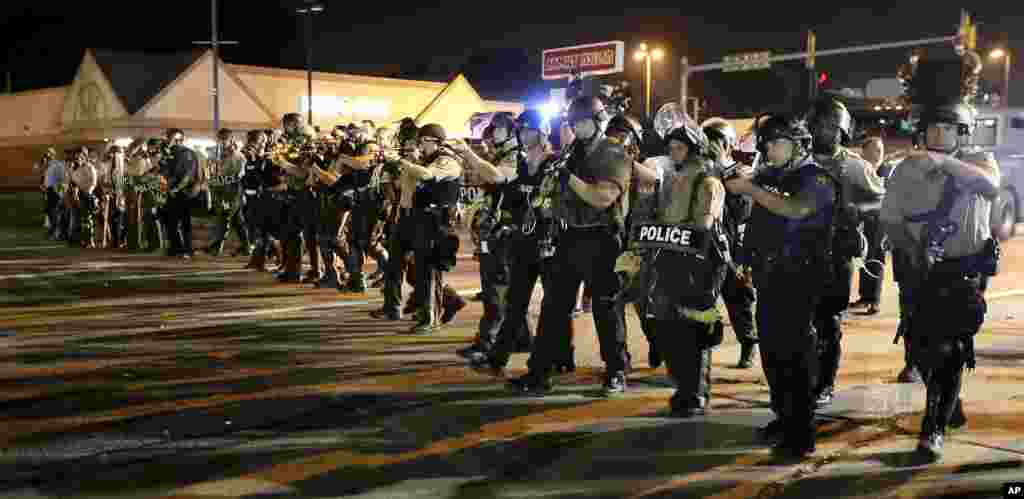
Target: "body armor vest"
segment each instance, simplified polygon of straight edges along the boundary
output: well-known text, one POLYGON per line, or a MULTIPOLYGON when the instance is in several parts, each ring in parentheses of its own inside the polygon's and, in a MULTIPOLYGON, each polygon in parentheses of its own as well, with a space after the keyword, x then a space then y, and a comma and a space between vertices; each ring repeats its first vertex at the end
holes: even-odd
MULTIPOLYGON (((432 179, 422 182, 417 186, 413 202, 415 208, 420 209, 424 209, 428 208, 432 205, 439 207, 455 207, 458 201, 461 185, 461 181, 458 177, 451 179, 432 179)), ((451 154, 442 150, 438 157, 442 156, 456 157, 451 154)), ((437 160, 436 156, 431 163, 437 160)))
MULTIPOLYGON (((755 269, 769 259, 808 260, 825 261, 826 256, 834 202, 829 202, 826 210, 821 210, 810 217, 800 220, 790 219, 772 213, 759 204, 753 207, 745 238, 745 247, 755 269)), ((814 163, 807 163, 791 171, 781 172, 770 170, 760 173, 755 179, 755 183, 768 190, 783 195, 795 196, 806 182, 815 182, 818 175, 827 173, 814 163)))

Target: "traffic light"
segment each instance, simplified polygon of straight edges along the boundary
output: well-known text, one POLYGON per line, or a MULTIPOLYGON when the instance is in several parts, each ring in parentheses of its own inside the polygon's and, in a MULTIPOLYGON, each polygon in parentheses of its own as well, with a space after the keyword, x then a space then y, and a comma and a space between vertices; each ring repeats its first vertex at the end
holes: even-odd
POLYGON ((828 74, 825 72, 821 72, 819 75, 818 80, 818 84, 821 85, 826 83, 829 79, 828 74))

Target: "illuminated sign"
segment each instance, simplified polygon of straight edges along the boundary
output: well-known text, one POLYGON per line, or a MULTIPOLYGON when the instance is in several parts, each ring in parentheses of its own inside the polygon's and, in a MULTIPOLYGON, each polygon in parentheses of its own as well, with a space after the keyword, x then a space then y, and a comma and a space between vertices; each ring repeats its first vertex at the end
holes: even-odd
POLYGON ((581 45, 545 50, 542 57, 542 78, 547 80, 567 78, 576 73, 591 75, 602 75, 618 73, 623 71, 624 63, 624 41, 612 41, 594 44, 581 45))
MULTIPOLYGON (((324 116, 352 116, 385 118, 390 115, 390 106, 389 101, 377 99, 344 97, 336 96, 313 96, 313 114, 324 116)), ((299 101, 299 113, 307 113, 309 109, 307 96, 300 96, 299 101)))

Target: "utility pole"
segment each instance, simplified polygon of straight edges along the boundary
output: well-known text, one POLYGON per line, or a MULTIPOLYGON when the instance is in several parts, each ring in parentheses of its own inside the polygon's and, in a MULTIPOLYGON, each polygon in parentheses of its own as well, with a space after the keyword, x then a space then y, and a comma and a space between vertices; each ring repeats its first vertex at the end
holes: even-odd
POLYGON ((306 0, 307 6, 296 9, 296 13, 303 15, 305 36, 306 52, 307 88, 308 125, 312 127, 313 123, 312 63, 313 55, 312 15, 321 13, 324 9, 323 5, 306 0))
MULTIPOLYGON (((762 69, 770 66, 770 63, 797 60, 805 60, 816 57, 867 52, 897 48, 921 46, 953 42, 963 39, 967 48, 974 49, 971 45, 975 42, 976 32, 968 17, 966 27, 962 24, 960 34, 947 36, 885 43, 870 44, 818 51, 808 51, 772 56, 762 57, 758 54, 755 63, 763 64, 753 69, 762 69)), ((687 57, 683 56, 681 60, 681 87, 680 101, 685 107, 688 97, 688 80, 691 74, 716 70, 735 70, 737 63, 731 62, 724 62, 699 65, 690 65, 687 57)))
POLYGON ((219 78, 219 46, 224 44, 233 45, 237 45, 238 41, 223 41, 219 40, 218 31, 217 12, 218 14, 217 0, 211 0, 211 39, 207 41, 197 41, 192 43, 199 45, 210 45, 212 49, 213 62, 212 81, 213 129, 214 138, 220 129, 220 101, 219 78))

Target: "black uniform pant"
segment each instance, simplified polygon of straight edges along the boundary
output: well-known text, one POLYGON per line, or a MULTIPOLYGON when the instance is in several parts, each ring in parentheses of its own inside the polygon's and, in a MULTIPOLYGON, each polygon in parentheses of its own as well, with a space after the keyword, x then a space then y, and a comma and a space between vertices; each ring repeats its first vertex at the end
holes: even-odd
POLYGON ((413 232, 413 248, 415 272, 415 299, 417 306, 417 324, 439 325, 443 304, 443 288, 444 284, 442 272, 439 268, 435 253, 436 245, 442 229, 439 212, 415 210, 412 214, 413 232))
POLYGON ((254 251, 264 251, 264 255, 270 244, 270 234, 266 232, 263 220, 262 206, 264 194, 257 193, 251 194, 245 194, 241 210, 244 213, 242 218, 248 234, 250 244, 255 246, 254 251))
POLYGON ((726 273, 721 292, 730 320, 731 325, 738 342, 742 344, 756 344, 758 340, 757 331, 754 316, 754 306, 756 299, 755 291, 751 285, 744 282, 735 270, 729 269, 726 273))
POLYGON ((481 281, 483 312, 478 327, 478 341, 480 346, 488 350, 495 345, 506 320, 511 288, 511 276, 512 272, 510 259, 512 255, 511 241, 506 239, 500 241, 487 239, 487 251, 479 254, 479 265, 481 281))
POLYGON ((755 274, 755 283, 758 293, 756 317, 760 341, 761 360, 770 391, 771 407, 783 424, 785 441, 796 444, 805 444, 814 440, 813 416, 816 404, 814 394, 818 376, 818 336, 813 325, 821 291, 821 272, 813 272, 813 266, 798 262, 776 263, 759 268, 755 274))
POLYGON ((900 308, 898 330, 901 333, 905 352, 905 365, 913 365, 912 352, 912 347, 908 331, 911 323, 911 318, 914 312, 914 300, 917 290, 920 286, 920 276, 912 265, 910 257, 904 251, 894 247, 892 251, 893 259, 893 271, 894 279, 898 285, 899 301, 900 308))
MULTIPOLYGON (((509 267, 508 272, 509 280, 504 319, 497 334, 493 345, 490 349, 491 363, 496 367, 503 367, 507 365, 510 355, 517 350, 518 345, 530 338, 528 313, 536 283, 541 282, 545 301, 554 292, 555 286, 551 280, 550 259, 540 259, 538 252, 538 237, 517 237, 509 241, 508 247, 509 267)), ((560 347, 567 356, 571 345, 563 343, 560 347)), ((484 330, 481 326, 481 337, 484 330)))
POLYGON ((886 246, 886 238, 885 233, 877 215, 864 216, 864 231, 868 244, 868 250, 865 262, 865 269, 859 270, 859 290, 860 300, 870 304, 880 304, 886 258, 885 244, 886 246), (867 274, 866 269, 878 277, 867 274))
POLYGON ((353 277, 357 278, 362 276, 365 259, 370 250, 372 233, 379 220, 379 204, 376 200, 361 199, 352 210, 351 215, 350 230, 348 234, 348 240, 349 252, 346 258, 345 264, 347 272, 353 277))
POLYGON ((54 188, 50 187, 45 191, 46 201, 45 211, 50 221, 50 225, 47 235, 51 237, 60 233, 60 224, 63 207, 60 196, 54 188))
POLYGON ((668 374, 676 385, 677 389, 670 402, 672 410, 680 410, 704 408, 709 407, 710 395, 711 349, 706 346, 709 335, 708 329, 711 325, 683 319, 684 320, 653 320, 654 326, 659 333, 656 337, 657 347, 666 364, 668 374))
POLYGON ((928 310, 928 314, 918 314, 913 317, 909 331, 913 359, 921 371, 927 385, 926 410, 921 429, 921 435, 943 434, 949 423, 960 393, 963 369, 973 364, 973 338, 982 325, 987 308, 981 289, 981 278, 977 274, 971 275, 956 271, 946 272, 933 270, 916 298, 923 310, 928 310))
POLYGON ((192 219, 191 210, 195 201, 185 193, 178 193, 169 197, 162 212, 166 235, 168 243, 168 256, 190 255, 193 253, 192 246, 192 219))
POLYGON ((405 271, 405 256, 414 246, 416 221, 410 210, 402 210, 402 214, 397 223, 392 226, 388 235, 387 250, 390 256, 385 269, 384 296, 385 301, 384 308, 389 311, 399 312, 401 307, 403 278, 405 271))
POLYGON ((841 357, 842 323, 845 313, 849 306, 853 275, 851 262, 847 261, 835 264, 835 278, 825 279, 826 283, 825 289, 816 309, 814 324, 818 335, 819 375, 819 381, 815 392, 819 394, 826 390, 834 388, 841 357))
POLYGON ((292 199, 287 210, 287 221, 283 228, 284 232, 283 239, 288 242, 297 242, 303 239, 317 241, 317 227, 319 223, 319 203, 318 194, 306 189, 299 191, 291 191, 292 199))
POLYGON ((614 271, 615 262, 621 251, 621 241, 618 235, 609 227, 583 229, 571 228, 561 233, 552 265, 552 281, 551 298, 543 300, 536 340, 528 365, 531 372, 543 376, 549 375, 555 363, 564 357, 570 346, 570 326, 580 284, 585 281, 592 289, 593 303, 593 315, 600 343, 601 356, 609 373, 623 372, 629 369, 623 306, 614 300, 622 285, 614 271))

